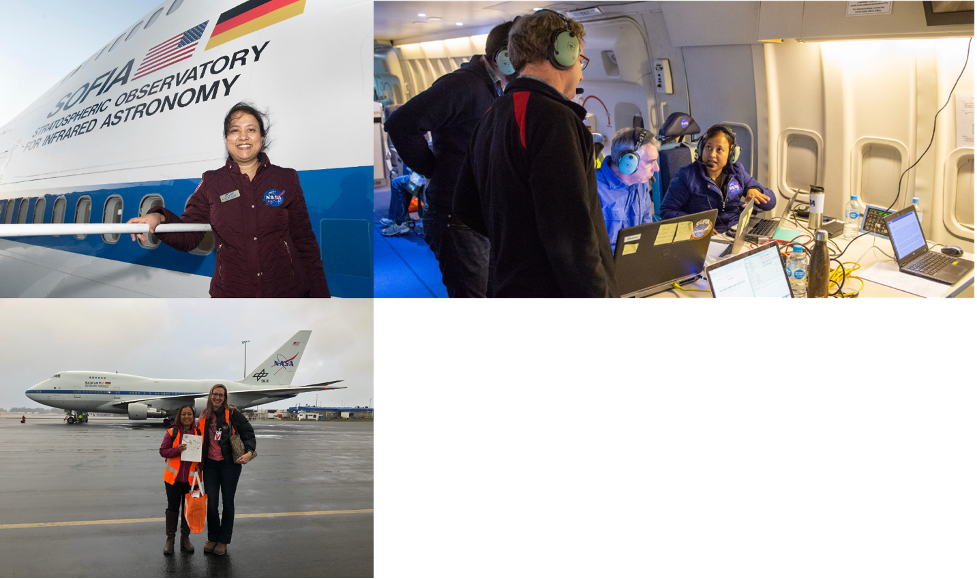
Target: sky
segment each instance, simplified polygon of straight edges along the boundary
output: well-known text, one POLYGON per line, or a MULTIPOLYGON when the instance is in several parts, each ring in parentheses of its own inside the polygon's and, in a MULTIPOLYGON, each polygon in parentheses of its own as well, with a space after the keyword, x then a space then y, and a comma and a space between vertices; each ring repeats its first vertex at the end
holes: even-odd
POLYGON ((83 0, 0 0, 0 127, 5 124, 85 60, 125 30, 163 4, 169 5, 173 0, 83 0))
MULTIPOLYGON (((196 299, 151 300, 139 299, 4 299, 0 301, 0 366, 6 369, 0 385, 0 407, 8 409, 14 406, 39 407, 23 392, 61 370, 94 370, 160 378, 240 380, 243 374, 245 349, 240 341, 247 340, 247 363, 249 372, 299 330, 312 330, 311 338, 292 382, 295 386, 340 379, 347 389, 318 393, 319 406, 369 406, 373 397, 373 300, 218 300, 196 299)), ((263 407, 274 408, 316 403, 316 393, 309 393, 263 407)))

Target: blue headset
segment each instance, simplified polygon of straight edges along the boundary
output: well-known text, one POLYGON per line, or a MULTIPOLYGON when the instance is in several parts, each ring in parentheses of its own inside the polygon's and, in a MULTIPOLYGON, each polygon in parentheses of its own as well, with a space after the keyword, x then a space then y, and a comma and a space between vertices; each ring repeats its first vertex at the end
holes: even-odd
POLYGON ((654 139, 654 135, 649 131, 645 129, 639 129, 637 134, 638 138, 638 143, 636 147, 627 149, 620 153, 615 161, 621 174, 629 175, 634 174, 638 168, 640 159, 639 152, 642 147, 650 142, 654 139))

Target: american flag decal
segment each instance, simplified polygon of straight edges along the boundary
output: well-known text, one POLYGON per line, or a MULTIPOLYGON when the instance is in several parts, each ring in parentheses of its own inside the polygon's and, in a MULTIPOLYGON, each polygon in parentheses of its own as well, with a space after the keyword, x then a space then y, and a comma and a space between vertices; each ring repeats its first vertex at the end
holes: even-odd
POLYGON ((300 342, 294 342, 293 341, 292 346, 296 346, 300 345, 300 342))
POLYGON ((200 24, 177 35, 151 48, 138 67, 132 79, 135 80, 191 57, 200 39, 207 27, 209 20, 200 24))

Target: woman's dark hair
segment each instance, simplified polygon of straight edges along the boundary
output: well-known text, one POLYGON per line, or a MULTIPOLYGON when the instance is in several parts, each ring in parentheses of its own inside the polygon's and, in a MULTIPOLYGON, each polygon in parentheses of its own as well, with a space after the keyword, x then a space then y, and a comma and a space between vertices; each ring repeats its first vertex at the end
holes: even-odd
POLYGON ((268 150, 270 146, 270 142, 268 136, 271 126, 267 118, 267 114, 260 111, 251 104, 246 102, 239 102, 232 107, 227 113, 224 120, 223 131, 223 135, 226 140, 233 117, 241 113, 245 113, 254 116, 258 123, 260 136, 262 137, 262 146, 260 152, 264 152, 268 150))
POLYGON ((175 417, 176 418, 175 423, 178 427, 182 427, 182 423, 180 417, 183 409, 188 407, 196 420, 195 410, 193 406, 189 404, 185 404, 180 407, 176 410, 175 417))

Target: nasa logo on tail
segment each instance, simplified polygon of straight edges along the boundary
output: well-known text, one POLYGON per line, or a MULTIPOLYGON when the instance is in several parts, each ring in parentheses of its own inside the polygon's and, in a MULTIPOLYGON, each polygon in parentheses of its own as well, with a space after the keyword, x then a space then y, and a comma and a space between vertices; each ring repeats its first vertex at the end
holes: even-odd
POLYGON ((282 354, 278 354, 278 360, 274 361, 273 366, 280 368, 274 373, 276 374, 282 369, 286 367, 294 367, 293 360, 298 356, 298 352, 290 358, 286 359, 282 354))

